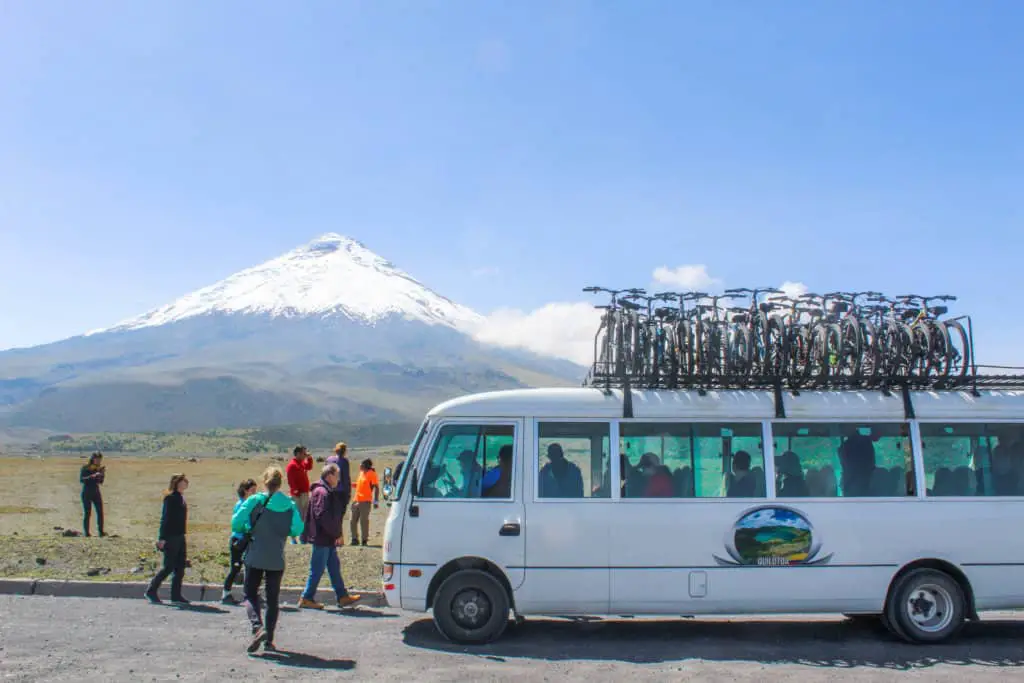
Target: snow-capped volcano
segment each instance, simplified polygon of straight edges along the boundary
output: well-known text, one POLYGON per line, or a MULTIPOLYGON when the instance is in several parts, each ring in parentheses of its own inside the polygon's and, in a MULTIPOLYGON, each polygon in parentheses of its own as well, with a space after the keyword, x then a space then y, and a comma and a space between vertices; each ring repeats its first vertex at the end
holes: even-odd
POLYGON ((372 425, 383 423, 408 424, 410 439, 424 412, 441 401, 467 393, 530 386, 566 386, 582 380, 582 368, 563 361, 493 345, 480 336, 485 318, 437 293, 353 239, 330 233, 272 260, 240 272, 161 307, 107 329, 32 348, 0 352, 0 427, 32 427, 74 432, 171 431, 291 424, 322 421, 372 425))
POLYGON ((327 233, 307 244, 257 266, 243 270, 217 283, 186 295, 169 304, 122 322, 109 329, 92 331, 89 335, 154 327, 211 314, 260 314, 278 317, 319 317, 342 316, 357 322, 372 324, 384 318, 395 316, 432 325, 442 325, 468 333, 483 320, 481 315, 438 294, 355 240, 335 233, 327 233))

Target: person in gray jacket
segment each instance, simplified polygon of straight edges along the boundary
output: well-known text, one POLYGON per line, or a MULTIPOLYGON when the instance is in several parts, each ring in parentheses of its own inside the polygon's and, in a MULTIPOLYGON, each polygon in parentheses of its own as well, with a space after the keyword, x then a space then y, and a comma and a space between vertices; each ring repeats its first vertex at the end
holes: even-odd
POLYGON ((266 651, 275 650, 274 638, 279 612, 279 594, 285 567, 285 545, 287 538, 301 535, 305 526, 293 499, 279 491, 285 478, 282 469, 270 466, 262 475, 266 492, 250 496, 232 517, 231 531, 248 535, 250 539, 243 560, 246 569, 244 582, 245 604, 252 631, 252 639, 247 649, 249 653, 255 652, 262 643, 266 651), (266 617, 262 617, 259 590, 265 579, 266 617))

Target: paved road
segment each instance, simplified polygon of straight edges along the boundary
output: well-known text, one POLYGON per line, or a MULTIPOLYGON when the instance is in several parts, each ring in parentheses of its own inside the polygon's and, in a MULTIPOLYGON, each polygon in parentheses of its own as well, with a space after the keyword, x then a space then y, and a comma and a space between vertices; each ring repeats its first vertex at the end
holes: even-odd
POLYGON ((955 645, 916 647, 895 642, 885 632, 835 619, 821 619, 811 622, 782 618, 736 621, 727 620, 571 622, 564 620, 536 620, 510 630, 500 642, 475 649, 449 645, 437 635, 429 619, 366 607, 341 613, 283 612, 277 640, 282 654, 250 657, 244 653, 247 632, 243 610, 207 603, 191 609, 149 605, 140 600, 0 596, 0 680, 24 681, 85 680, 89 681, 226 680, 308 680, 325 671, 333 678, 356 680, 452 681, 529 680, 687 680, 740 681, 891 680, 939 681, 1024 679, 1024 614, 992 614, 985 623, 970 625, 955 645))

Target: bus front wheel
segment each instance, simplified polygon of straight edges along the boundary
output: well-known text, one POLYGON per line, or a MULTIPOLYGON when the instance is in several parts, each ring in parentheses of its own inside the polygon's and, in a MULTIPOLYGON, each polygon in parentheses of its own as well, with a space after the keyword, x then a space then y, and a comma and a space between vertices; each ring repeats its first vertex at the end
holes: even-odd
POLYGON ((474 569, 456 571, 442 583, 437 592, 433 604, 433 618, 438 631, 452 642, 463 644, 481 644, 495 640, 503 633, 508 624, 510 607, 508 595, 499 581, 489 573, 474 569))
POLYGON ((896 627, 892 629, 911 643, 938 643, 951 639, 964 625, 966 602, 961 585, 946 573, 931 568, 920 568, 912 571, 903 576, 893 588, 885 616, 896 627))

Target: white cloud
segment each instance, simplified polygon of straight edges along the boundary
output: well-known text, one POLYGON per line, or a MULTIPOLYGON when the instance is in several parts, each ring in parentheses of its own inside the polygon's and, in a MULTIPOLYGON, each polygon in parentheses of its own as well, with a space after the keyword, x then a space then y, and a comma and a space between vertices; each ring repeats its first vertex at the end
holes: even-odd
POLYGON ((565 359, 587 366, 593 362, 593 350, 594 336, 598 329, 602 312, 589 303, 551 303, 532 311, 526 312, 516 309, 499 309, 487 316, 473 335, 479 341, 500 346, 525 349, 535 352, 565 359))
POLYGON ((656 268, 653 273, 654 281, 659 284, 680 287, 692 290, 698 290, 716 287, 723 283, 720 279, 711 277, 705 265, 682 265, 673 269, 663 266, 656 268))
POLYGON ((808 292, 808 286, 801 282, 789 281, 785 281, 777 288, 782 290, 788 297, 796 297, 808 292))

